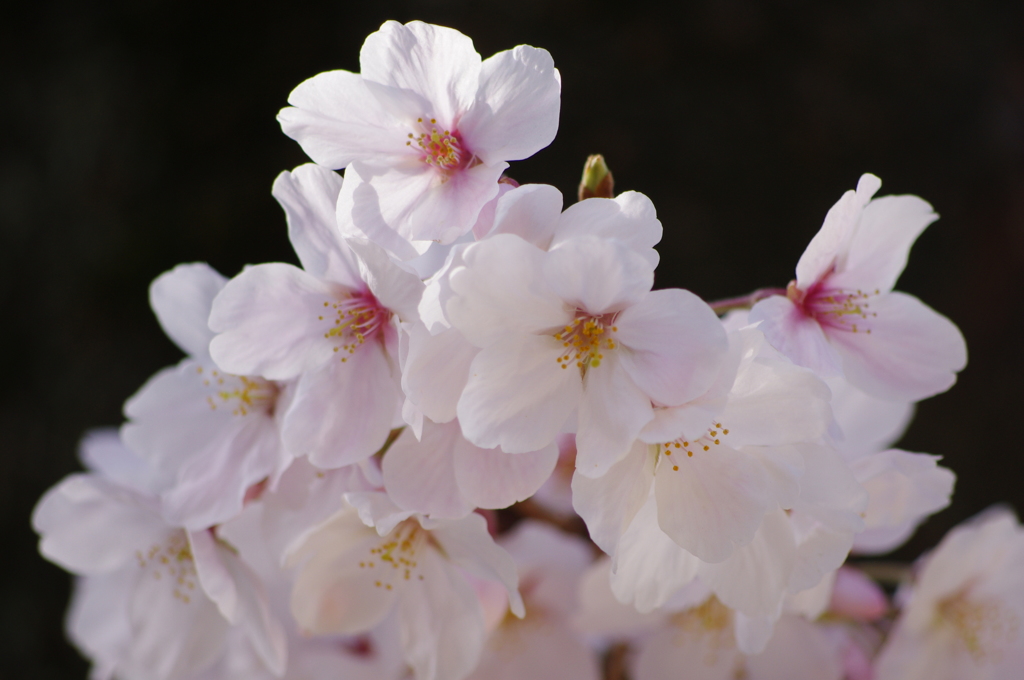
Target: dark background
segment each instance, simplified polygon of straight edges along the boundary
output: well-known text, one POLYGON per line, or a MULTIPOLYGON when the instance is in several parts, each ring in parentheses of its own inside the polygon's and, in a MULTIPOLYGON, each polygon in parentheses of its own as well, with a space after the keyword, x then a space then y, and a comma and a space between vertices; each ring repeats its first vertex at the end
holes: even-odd
POLYGON ((658 286, 686 286, 707 299, 737 295, 765 285, 784 286, 828 208, 868 170, 884 179, 882 193, 915 193, 931 201, 943 218, 921 236, 900 285, 955 321, 967 337, 971 362, 952 391, 923 403, 902 447, 941 455, 960 478, 952 507, 934 518, 897 557, 907 560, 933 544, 955 523, 1000 500, 1024 510, 1020 432, 1024 244, 1024 3, 911 1, 857 2, 708 0, 679 4, 667 14, 644 2, 551 0, 203 4, 152 0, 94 3, 47 0, 7 5, 0 27, 0 346, 5 377, 0 408, 0 531, 0 663, 5 677, 83 678, 86 666, 63 640, 62 621, 70 578, 37 556, 29 511, 44 490, 76 468, 76 442, 86 428, 119 424, 121 404, 156 370, 180 358, 149 312, 146 287, 155 276, 180 262, 205 260, 229 276, 246 263, 293 259, 282 214, 268 192, 277 173, 306 161, 298 145, 281 134, 274 117, 292 88, 307 77, 335 67, 358 71, 358 49, 384 19, 421 19, 455 27, 472 37, 484 57, 523 42, 549 49, 563 77, 561 129, 552 147, 509 169, 520 182, 550 182, 571 199, 587 154, 604 152, 622 190, 637 189, 652 197, 665 228, 658 286))

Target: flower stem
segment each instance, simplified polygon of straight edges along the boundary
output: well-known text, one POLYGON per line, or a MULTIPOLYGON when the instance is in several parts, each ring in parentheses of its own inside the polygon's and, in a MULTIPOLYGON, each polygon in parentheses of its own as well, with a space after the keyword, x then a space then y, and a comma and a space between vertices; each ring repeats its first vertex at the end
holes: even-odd
POLYGON ((768 297, 776 295, 780 295, 785 296, 787 292, 785 288, 762 288, 743 296, 725 299, 708 303, 715 312, 720 315, 735 309, 749 309, 759 301, 768 297))

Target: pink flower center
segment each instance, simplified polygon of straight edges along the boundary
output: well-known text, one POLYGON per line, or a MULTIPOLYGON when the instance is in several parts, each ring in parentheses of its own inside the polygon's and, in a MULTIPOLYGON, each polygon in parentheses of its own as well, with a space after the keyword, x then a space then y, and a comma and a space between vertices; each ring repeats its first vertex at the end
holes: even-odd
POLYGON ((423 161, 447 175, 451 174, 467 166, 472 156, 465 148, 458 131, 448 130, 438 126, 436 119, 430 118, 429 123, 420 117, 417 122, 420 126, 421 130, 419 134, 409 133, 406 145, 418 147, 423 161))
POLYGON ((341 361, 346 362, 349 355, 353 354, 363 344, 380 336, 385 325, 391 319, 391 312, 386 308, 368 291, 356 291, 338 300, 329 300, 324 302, 325 314, 318 316, 319 320, 328 322, 332 325, 324 334, 324 338, 336 341, 334 352, 343 353, 341 361))
POLYGON ((603 358, 602 349, 612 350, 617 347, 617 342, 606 334, 619 330, 612 323, 614 315, 610 314, 596 316, 584 314, 580 314, 569 324, 553 336, 562 343, 565 351, 557 357, 557 361, 562 369, 567 369, 573 362, 583 375, 587 368, 598 368, 603 358))
POLYGON ((418 570, 417 554, 430 540, 428 534, 416 520, 409 519, 402 522, 378 544, 369 550, 369 555, 359 562, 359 568, 373 571, 378 578, 374 581, 375 587, 390 591, 402 581, 409 581, 414 578, 421 581, 426 578, 418 570))
POLYGON ((871 321, 878 314, 870 310, 869 300, 881 293, 878 289, 868 292, 859 289, 855 291, 836 288, 829 288, 820 283, 811 287, 806 293, 797 289, 795 281, 790 283, 787 289, 787 297, 799 306, 805 314, 815 319, 821 326, 856 333, 871 333, 871 321))

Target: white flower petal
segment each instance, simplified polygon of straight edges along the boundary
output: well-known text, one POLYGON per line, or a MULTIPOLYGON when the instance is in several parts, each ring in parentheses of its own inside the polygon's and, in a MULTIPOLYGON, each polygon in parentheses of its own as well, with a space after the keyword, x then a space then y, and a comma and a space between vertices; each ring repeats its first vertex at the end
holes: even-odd
POLYGON ((463 517, 472 512, 475 506, 467 501, 461 493, 456 478, 456 464, 454 450, 462 436, 457 423, 438 425, 425 420, 421 439, 418 441, 411 431, 405 430, 388 450, 382 464, 385 487, 389 495, 398 506, 437 518, 453 519, 463 517))
POLYGON ((278 119, 286 135, 299 142, 305 152, 319 165, 329 168, 344 168, 356 159, 404 155, 410 154, 405 144, 407 131, 377 99, 363 80, 363 76, 346 71, 338 70, 319 74, 303 82, 292 91, 287 101, 293 106, 281 109, 278 119))
POLYGON ((853 289, 879 289, 883 292, 891 291, 906 265, 911 246, 926 227, 938 218, 931 205, 917 196, 885 196, 873 200, 864 207, 859 222, 850 240, 842 261, 842 266, 829 280, 829 284, 840 288, 853 289))
POLYGON ((591 365, 586 371, 579 408, 576 442, 577 448, 576 467, 581 474, 591 477, 603 475, 627 454, 643 428, 654 417, 650 399, 633 381, 620 362, 620 351, 611 349, 598 366, 591 365))
POLYGON ((653 204, 646 195, 634 191, 626 191, 612 199, 594 198, 578 202, 567 208, 560 218, 551 244, 552 248, 569 239, 589 235, 617 241, 643 257, 652 268, 657 266, 660 257, 654 247, 662 238, 662 227, 653 204))
POLYGON ((614 337, 623 345, 622 364, 636 383, 649 397, 660 405, 677 406, 698 397, 709 389, 717 377, 728 346, 725 332, 713 311, 693 293, 679 289, 652 291, 635 304, 623 310, 616 319, 617 332, 614 337))
POLYGON ((853 385, 878 398, 899 402, 917 401, 947 390, 956 380, 956 373, 966 365, 967 355, 963 336, 955 324, 914 297, 903 293, 893 292, 872 299, 870 311, 874 314, 867 323, 871 333, 830 330, 827 334, 841 356, 844 374, 853 385))
POLYGON ((274 182, 272 193, 286 213, 290 240, 305 271, 315 277, 332 281, 350 288, 362 288, 362 283, 358 274, 358 266, 351 250, 342 242, 336 215, 336 205, 342 183, 341 176, 321 166, 306 163, 291 172, 282 172, 274 182))
POLYGON ((465 437, 481 448, 500 447, 508 453, 535 451, 548 445, 560 431, 580 401, 583 389, 579 374, 561 369, 555 360, 560 354, 562 344, 552 336, 514 336, 480 351, 471 364, 469 381, 458 403, 457 412, 465 437))
POLYGON ((272 380, 287 380, 326 361, 333 355, 334 343, 325 341, 322 318, 325 302, 343 296, 348 289, 318 279, 291 265, 272 263, 251 267, 230 281, 214 301, 210 317, 210 328, 219 333, 210 344, 210 354, 222 370, 239 375, 259 375, 272 380))
POLYGON ((614 242, 594 236, 581 236, 567 241, 552 249, 542 263, 545 286, 571 306, 594 315, 618 312, 638 303, 650 290, 653 283, 653 267, 638 254, 614 242))
POLYGON ((583 475, 578 471, 572 476, 572 499, 573 507, 587 525, 588 533, 592 541, 608 554, 614 554, 620 537, 631 524, 635 515, 647 501, 653 482, 655 457, 646 443, 635 442, 630 452, 603 475, 595 478, 583 475))
POLYGON ((365 79, 402 90, 412 91, 434 106, 434 110, 420 112, 424 118, 435 117, 443 124, 452 127, 458 114, 469 109, 477 94, 481 69, 481 59, 470 38, 453 29, 414 21, 404 25, 389 20, 376 32, 367 37, 360 52, 361 75, 365 79))
POLYGON ((558 449, 554 442, 537 451, 514 454, 509 454, 497 448, 485 449, 474 446, 460 435, 454 446, 455 473, 461 495, 473 506, 490 509, 504 508, 533 495, 550 476, 558 460, 558 449))
POLYGON ((674 449, 671 456, 662 455, 655 478, 655 491, 658 509, 658 523, 662 530, 684 549, 706 562, 721 562, 733 554, 737 547, 748 543, 753 539, 772 500, 766 488, 767 479, 763 470, 752 458, 725 445, 719 445, 705 451, 699 446, 694 446, 694 456, 687 456, 684 449, 674 449))
POLYGON ((552 143, 557 130, 560 104, 560 77, 547 50, 521 45, 512 49, 497 53, 482 63, 476 103, 459 122, 459 128, 471 150, 485 163, 527 158, 552 143))
POLYGON ((611 585, 616 597, 622 602, 632 602, 638 611, 645 613, 663 605, 679 590, 691 582, 697 575, 701 562, 695 557, 678 546, 658 525, 656 504, 653 493, 634 518, 627 531, 623 534, 614 557, 611 585))
POLYGON ((209 356, 209 344, 214 335, 207 324, 213 299, 225 286, 227 279, 204 263, 179 265, 155 279, 149 289, 150 303, 165 333, 187 354, 200 360, 209 356))
POLYGON ((391 364, 382 347, 372 344, 362 346, 344 363, 336 359, 320 369, 301 375, 294 399, 283 420, 282 436, 288 450, 294 455, 309 455, 311 462, 320 467, 331 468, 358 462, 375 453, 385 443, 400 405, 398 388, 391 376, 391 364))

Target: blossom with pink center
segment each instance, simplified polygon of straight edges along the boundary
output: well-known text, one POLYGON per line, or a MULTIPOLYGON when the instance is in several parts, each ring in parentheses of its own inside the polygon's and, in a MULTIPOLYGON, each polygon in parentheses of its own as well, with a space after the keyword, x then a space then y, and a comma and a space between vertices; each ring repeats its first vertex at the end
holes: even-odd
POLYGON ((342 179, 331 171, 310 164, 282 174, 274 184, 274 194, 287 212, 291 239, 305 269, 273 262, 248 268, 227 284, 213 302, 209 327, 219 334, 211 341, 210 353, 222 370, 276 380, 296 380, 294 391, 282 421, 282 437, 290 453, 307 456, 320 467, 336 467, 360 461, 382 447, 398 415, 401 402, 398 361, 398 323, 417 320, 417 308, 423 285, 415 274, 394 263, 381 249, 371 243, 342 239, 335 220, 334 204, 342 179))
POLYGON ((529 157, 552 142, 558 125, 560 78, 547 51, 522 45, 482 61, 469 38, 452 29, 413 21, 404 25, 390 20, 366 39, 360 54, 361 74, 339 71, 324 72, 300 84, 289 96, 291 106, 280 111, 279 118, 284 132, 298 141, 313 160, 328 168, 346 168, 346 188, 341 202, 354 227, 406 261, 425 251, 432 240, 448 244, 471 229, 485 203, 498 194, 498 180, 510 161, 529 157), (389 245, 373 236, 380 228, 392 232, 396 240, 389 245))
POLYGON ((860 180, 856 191, 848 191, 827 215, 823 225, 797 264, 796 279, 788 286, 786 296, 775 295, 758 302, 749 314, 774 346, 799 365, 809 367, 823 377, 841 375, 868 394, 890 401, 916 401, 946 390, 956 381, 956 373, 966 365, 966 347, 961 333, 953 323, 912 296, 892 290, 907 261, 910 247, 925 227, 937 218, 930 205, 916 196, 888 196, 871 200, 881 183, 877 177, 866 173, 860 180))

